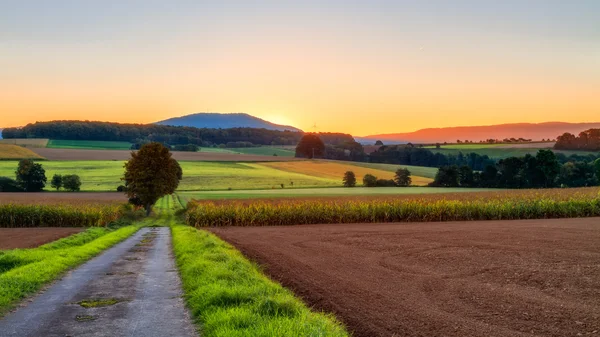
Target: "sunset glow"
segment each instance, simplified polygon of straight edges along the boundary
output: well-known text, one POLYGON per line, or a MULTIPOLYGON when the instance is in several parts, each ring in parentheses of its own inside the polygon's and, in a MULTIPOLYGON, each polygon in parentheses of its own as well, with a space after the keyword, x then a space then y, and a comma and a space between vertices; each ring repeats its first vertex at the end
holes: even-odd
POLYGON ((497 2, 467 0, 455 2, 437 1, 424 5, 416 1, 346 2, 226 1, 211 5, 197 1, 165 2, 161 1, 45 2, 1 2, 0 7, 0 128, 23 125, 41 120, 78 119, 147 123, 196 112, 245 112, 276 123, 293 125, 309 132, 316 122, 320 131, 338 131, 361 135, 409 131, 429 127, 551 121, 582 122, 600 121, 600 2, 594 1, 513 1, 497 2))

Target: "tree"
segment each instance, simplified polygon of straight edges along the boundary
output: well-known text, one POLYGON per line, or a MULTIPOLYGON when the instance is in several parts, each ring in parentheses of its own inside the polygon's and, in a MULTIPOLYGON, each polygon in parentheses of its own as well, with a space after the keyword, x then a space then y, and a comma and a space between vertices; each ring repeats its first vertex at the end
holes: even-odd
POLYGON ((63 185, 63 181, 62 176, 58 174, 54 174, 51 180, 51 187, 56 189, 58 192, 63 185))
POLYGON ((396 171, 394 179, 396 185, 402 187, 406 187, 411 185, 412 181, 411 177, 411 173, 408 169, 404 168, 401 168, 396 171))
POLYGON ((374 177, 376 176, 370 174, 366 174, 363 178, 363 185, 366 187, 376 187, 377 185, 377 177, 374 177))
POLYGON ((64 175, 62 178, 62 184, 65 189, 69 191, 75 192, 76 191, 80 191, 81 183, 80 177, 77 175, 64 175))
POLYGON ((380 140, 378 140, 375 142, 375 146, 382 146, 384 145, 382 141, 380 140))
POLYGON ((483 171, 480 175, 480 185, 483 187, 488 187, 490 188, 497 187, 498 181, 498 169, 493 165, 489 165, 485 167, 483 171))
POLYGON ((600 158, 598 159, 596 159, 593 164, 594 165, 594 169, 596 177, 600 180, 600 158))
POLYGON ((474 187, 475 185, 475 180, 473 171, 470 166, 464 165, 459 168, 458 174, 459 176, 459 185, 462 187, 474 187))
POLYGON ((296 157, 300 157, 312 159, 315 157, 323 157, 325 150, 325 145, 319 136, 320 135, 308 133, 304 135, 301 139, 296 148, 296 157))
POLYGON ((353 171, 346 171, 343 178, 343 185, 346 187, 355 187, 356 185, 356 177, 353 171))
POLYGON ((431 184, 432 186, 453 187, 459 187, 459 171, 458 166, 454 165, 452 166, 444 166, 439 168, 434 180, 431 184))
POLYGON ((47 180, 45 175, 45 171, 41 164, 34 163, 33 161, 28 159, 20 160, 16 173, 16 180, 19 185, 27 192, 35 192, 42 191, 46 184, 47 180))
POLYGON ((151 213, 152 207, 161 197, 174 193, 182 177, 182 170, 177 161, 173 159, 169 149, 159 143, 150 143, 141 147, 140 151, 131 153, 131 159, 125 163, 125 173, 123 178, 127 187, 126 193, 129 198, 145 208, 147 216, 151 213))
POLYGON ((22 187, 14 180, 10 178, 6 177, 0 177, 0 192, 22 192, 24 191, 22 187))
POLYGON ((560 172, 560 165, 553 151, 549 150, 539 150, 536 156, 537 163, 541 172, 543 173, 544 183, 544 187, 548 188, 555 186, 557 177, 560 172))

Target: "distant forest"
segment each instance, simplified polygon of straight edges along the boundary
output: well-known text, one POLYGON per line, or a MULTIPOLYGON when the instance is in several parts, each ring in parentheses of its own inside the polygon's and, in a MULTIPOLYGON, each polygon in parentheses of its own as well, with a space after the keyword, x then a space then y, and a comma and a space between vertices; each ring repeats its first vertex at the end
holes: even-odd
MULTIPOLYGON (((104 122, 82 121, 53 121, 49 122, 39 122, 20 128, 7 128, 2 131, 3 138, 46 138, 60 140, 87 140, 110 141, 122 141, 134 143, 159 142, 174 145, 184 145, 191 144, 203 147, 217 146, 222 144, 242 142, 258 145, 296 145, 303 136, 303 132, 280 131, 252 128, 241 128, 215 129, 188 127, 180 127, 151 124, 127 124, 104 122)), ((346 143, 353 143, 354 139, 351 135, 339 133, 321 133, 320 136, 325 144, 335 146, 346 143)))
POLYGON ((580 133, 576 136, 570 133, 565 133, 557 138, 557 141, 554 147, 555 149, 568 150, 577 150, 596 151, 600 151, 600 129, 590 129, 580 133))

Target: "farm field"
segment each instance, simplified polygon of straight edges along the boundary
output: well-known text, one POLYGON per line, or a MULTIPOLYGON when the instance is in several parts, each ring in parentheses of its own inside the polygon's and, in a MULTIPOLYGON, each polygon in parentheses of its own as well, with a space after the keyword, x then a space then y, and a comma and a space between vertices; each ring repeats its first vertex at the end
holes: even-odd
POLYGON ((84 230, 83 228, 0 228, 0 250, 32 248, 78 233, 84 230))
POLYGON ((32 151, 30 149, 15 145, 5 144, 0 144, 0 160, 8 160, 31 159, 44 159, 43 157, 32 151))
MULTIPOLYGON (((128 160, 132 151, 122 150, 101 150, 79 149, 64 149, 42 148, 35 148, 33 151, 49 160, 128 160)), ((216 161, 239 162, 253 162, 293 160, 303 160, 298 158, 288 157, 280 157, 269 155, 251 155, 217 152, 181 152, 173 151, 173 158, 179 161, 216 161)))
MULTIPOLYGON (((280 170, 291 172, 306 174, 319 177, 337 180, 341 180, 346 171, 353 171, 357 179, 357 185, 362 185, 362 177, 367 174, 371 174, 382 179, 393 179, 395 174, 395 170, 381 170, 370 167, 359 166, 353 165, 347 162, 325 161, 305 161, 303 162, 286 162, 264 163, 263 166, 271 167, 280 170)), ((414 174, 412 176, 412 185, 419 186, 427 185, 433 179, 418 176, 414 174)), ((400 167, 401 166, 396 166, 396 170, 400 167)))
POLYGON ((46 204, 53 205, 57 204, 84 203, 105 204, 126 203, 127 199, 124 193, 114 192, 62 192, 58 193, 46 192, 22 192, 20 193, 0 193, 0 204, 14 203, 19 204, 46 204))
POLYGON ((260 146, 262 147, 239 148, 235 148, 229 149, 237 153, 246 154, 259 155, 272 156, 275 154, 280 157, 295 157, 295 150, 286 149, 284 148, 278 147, 260 146))
POLYGON ((267 199, 271 200, 282 199, 288 199, 292 198, 302 200, 310 200, 324 198, 328 201, 335 197, 346 199, 368 200, 379 199, 415 198, 427 195, 437 195, 452 196, 466 194, 470 195, 488 191, 501 191, 496 189, 470 188, 410 187, 381 187, 375 188, 357 187, 353 188, 335 187, 327 188, 313 188, 254 190, 220 191, 181 191, 177 192, 181 202, 185 204, 192 200, 204 200, 267 199))
POLYGON ((25 139, 0 139, 0 144, 9 144, 32 148, 45 148, 47 145, 49 141, 48 139, 34 139, 26 138, 28 139, 23 138, 25 139))
MULTIPOLYGON (((464 154, 473 152, 482 155, 486 155, 492 158, 501 159, 514 156, 518 157, 522 157, 528 154, 535 155, 541 148, 531 148, 513 147, 507 148, 498 146, 482 148, 462 148, 457 146, 453 148, 443 148, 439 149, 431 148, 430 150, 435 153, 450 154, 457 155, 460 151, 464 154)), ((598 152, 584 151, 560 150, 552 150, 556 153, 561 153, 569 156, 574 154, 581 155, 586 155, 591 154, 598 155, 598 152)))
MULTIPOLYGON (((207 190, 215 190, 280 189, 282 183, 286 189, 308 187, 341 187, 343 173, 347 170, 355 170, 360 185, 363 173, 369 172, 383 178, 393 178, 393 172, 359 167, 343 163, 333 162, 313 162, 301 161, 276 163, 212 162, 180 161, 184 174, 182 179, 178 191, 207 190)), ((49 161, 42 163, 49 180, 54 174, 76 174, 80 176, 82 181, 81 191, 115 191, 118 186, 122 184, 120 178, 123 174, 123 167, 124 161, 103 161, 49 161)), ((16 161, 0 162, 0 176, 14 177, 14 172, 17 165, 16 161)), ((413 177, 413 183, 424 184, 431 181, 427 178, 413 177)), ((48 184, 47 190, 51 189, 48 184)))
POLYGON ((600 256, 600 218, 577 219, 426 223, 314 225, 275 227, 235 227, 213 228, 209 230, 242 251, 244 255, 261 265, 272 278, 289 288, 316 309, 334 313, 356 337, 385 336, 480 336, 507 337, 531 335, 555 337, 585 335, 600 330, 600 270, 596 267, 600 256))
POLYGON ((47 145, 48 148, 67 149, 91 149, 114 150, 129 150, 132 144, 128 142, 112 141, 98 141, 76 140, 50 140, 47 145))

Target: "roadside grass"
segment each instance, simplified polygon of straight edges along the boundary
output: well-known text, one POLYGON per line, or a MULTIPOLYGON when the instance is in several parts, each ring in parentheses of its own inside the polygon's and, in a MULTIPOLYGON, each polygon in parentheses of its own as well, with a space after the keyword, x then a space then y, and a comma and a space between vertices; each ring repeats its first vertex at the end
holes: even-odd
POLYGON ((127 142, 115 141, 100 141, 78 140, 49 140, 47 146, 48 148, 69 149, 88 149, 111 150, 129 150, 131 147, 131 143, 127 142))
MULTIPOLYGON (((353 165, 348 162, 312 160, 314 161, 290 162, 282 162, 264 163, 261 165, 289 172, 299 173, 324 178, 341 181, 346 171, 353 171, 357 178, 357 185, 362 186, 362 177, 367 174, 371 174, 381 179, 393 179, 395 175, 395 171, 400 167, 396 165, 396 170, 382 170, 377 168, 353 165)), ((423 186, 433 181, 432 179, 418 176, 411 172, 412 176, 412 185, 417 186, 423 186)))
POLYGON ((41 156, 26 148, 17 145, 5 144, 0 144, 0 160, 11 160, 30 159, 34 159, 41 160, 46 159, 41 156))
POLYGON ((22 299, 37 292, 45 285, 53 281, 69 270, 85 262, 110 247, 122 241, 137 232, 144 224, 138 223, 112 230, 108 228, 93 228, 81 233, 32 249, 17 249, 5 251, 0 251, 0 266, 4 271, 0 270, 0 317, 4 316, 11 309, 22 299))
POLYGON ((222 337, 245 336, 249 337, 272 336, 349 336, 342 325, 330 314, 313 312, 291 292, 265 276, 257 266, 249 261, 237 250, 211 233, 184 225, 173 213, 181 210, 181 206, 174 196, 168 196, 159 200, 155 208, 171 228, 175 258, 181 276, 186 304, 203 337, 222 337))

